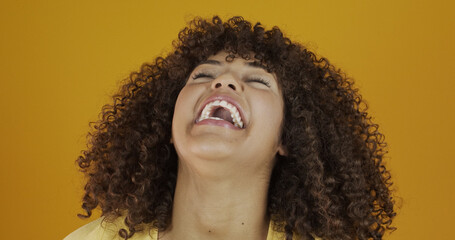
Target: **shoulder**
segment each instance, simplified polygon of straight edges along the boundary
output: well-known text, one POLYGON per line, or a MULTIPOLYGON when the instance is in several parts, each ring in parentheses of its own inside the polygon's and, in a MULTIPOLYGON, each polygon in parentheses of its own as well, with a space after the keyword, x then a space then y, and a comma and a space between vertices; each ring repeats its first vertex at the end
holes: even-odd
MULTIPOLYGON (((268 234, 267 236, 267 240, 282 240, 286 239, 286 234, 285 236, 284 230, 280 229, 280 225, 273 221, 270 221, 268 234)), ((293 240, 297 240, 302 238, 294 234, 293 239, 293 240)), ((322 239, 317 237, 313 235, 314 239, 315 240, 322 240, 322 239)))
POLYGON ((103 218, 99 218, 89 223, 84 225, 68 235, 63 239, 66 240, 86 239, 90 240, 91 239, 101 239, 100 236, 102 236, 103 229, 102 229, 101 225, 103 218))
MULTIPOLYGON (((124 217, 117 218, 114 222, 110 222, 106 221, 104 217, 101 217, 89 223, 84 225, 68 235, 62 240, 82 240, 80 239, 89 240, 122 240, 122 239, 117 232, 122 228, 128 229, 127 228, 124 223, 124 217)), ((132 240, 157 240, 157 230, 153 228, 145 231, 135 233, 131 239, 132 240)))

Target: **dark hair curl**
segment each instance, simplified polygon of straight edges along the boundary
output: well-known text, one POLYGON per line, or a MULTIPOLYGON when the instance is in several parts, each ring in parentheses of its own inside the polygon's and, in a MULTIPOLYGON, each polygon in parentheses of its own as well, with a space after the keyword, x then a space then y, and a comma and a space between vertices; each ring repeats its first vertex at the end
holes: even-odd
POLYGON ((373 123, 367 113, 367 106, 349 78, 323 58, 319 58, 309 50, 285 37, 277 26, 267 31, 259 22, 254 25, 240 17, 234 17, 224 22, 216 15, 211 21, 197 18, 179 33, 178 40, 173 43, 175 51, 164 57, 158 57, 153 64, 143 64, 140 71, 132 73, 114 99, 114 104, 104 106, 99 120, 88 135, 88 148, 76 161, 87 177, 82 207, 87 215, 78 214, 79 217, 90 217, 93 209, 100 205, 103 215, 111 220, 125 214, 124 224, 130 229, 121 229, 118 234, 127 240, 136 232, 144 230, 141 224, 147 224, 163 231, 170 225, 177 170, 177 155, 171 142, 171 125, 175 102, 190 73, 198 63, 223 50, 246 59, 254 52, 254 57, 278 77, 283 92, 285 107, 282 141, 289 153, 286 157, 278 156, 269 187, 268 204, 268 213, 278 225, 278 230, 286 233, 286 239, 291 239, 294 234, 302 239, 311 239, 310 233, 324 239, 381 239, 385 231, 393 229, 391 222, 395 215, 394 204, 390 189, 392 184, 390 176, 383 163, 386 145, 383 134, 378 132, 378 125, 373 123))

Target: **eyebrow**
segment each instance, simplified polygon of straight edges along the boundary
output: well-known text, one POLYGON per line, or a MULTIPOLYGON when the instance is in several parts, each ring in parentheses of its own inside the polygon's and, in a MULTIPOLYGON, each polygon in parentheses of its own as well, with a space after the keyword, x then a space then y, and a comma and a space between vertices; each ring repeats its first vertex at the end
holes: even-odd
MULTIPOLYGON (((259 62, 257 61, 253 61, 255 62, 247 62, 244 64, 250 67, 260 68, 268 72, 268 71, 267 67, 266 67, 259 62)), ((222 65, 222 63, 216 60, 206 60, 202 62, 198 65, 208 64, 215 65, 222 65)))

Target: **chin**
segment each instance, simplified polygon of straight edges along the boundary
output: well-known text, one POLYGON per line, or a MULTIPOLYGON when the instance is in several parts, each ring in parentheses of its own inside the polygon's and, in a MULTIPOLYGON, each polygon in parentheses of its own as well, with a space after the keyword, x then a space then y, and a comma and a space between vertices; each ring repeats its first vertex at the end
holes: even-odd
POLYGON ((205 139, 193 140, 188 144, 188 149, 190 154, 196 157, 209 160, 211 159, 215 160, 219 160, 228 158, 232 158, 235 155, 236 149, 233 145, 232 140, 228 141, 223 141, 219 136, 215 136, 211 137, 207 136, 203 138, 205 139))

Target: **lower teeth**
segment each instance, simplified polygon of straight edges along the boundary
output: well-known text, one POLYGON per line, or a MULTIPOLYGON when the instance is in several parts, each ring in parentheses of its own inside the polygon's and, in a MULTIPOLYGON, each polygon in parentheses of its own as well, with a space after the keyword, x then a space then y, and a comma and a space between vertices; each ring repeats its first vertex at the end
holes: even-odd
POLYGON ((221 120, 225 121, 226 120, 216 117, 208 117, 207 119, 217 120, 221 120))
MULTIPOLYGON (((214 117, 213 117, 209 117, 204 119, 218 120, 227 121, 223 119, 222 118, 214 117)), ((239 128, 243 128, 237 123, 234 123, 234 127, 235 126, 239 128)))

